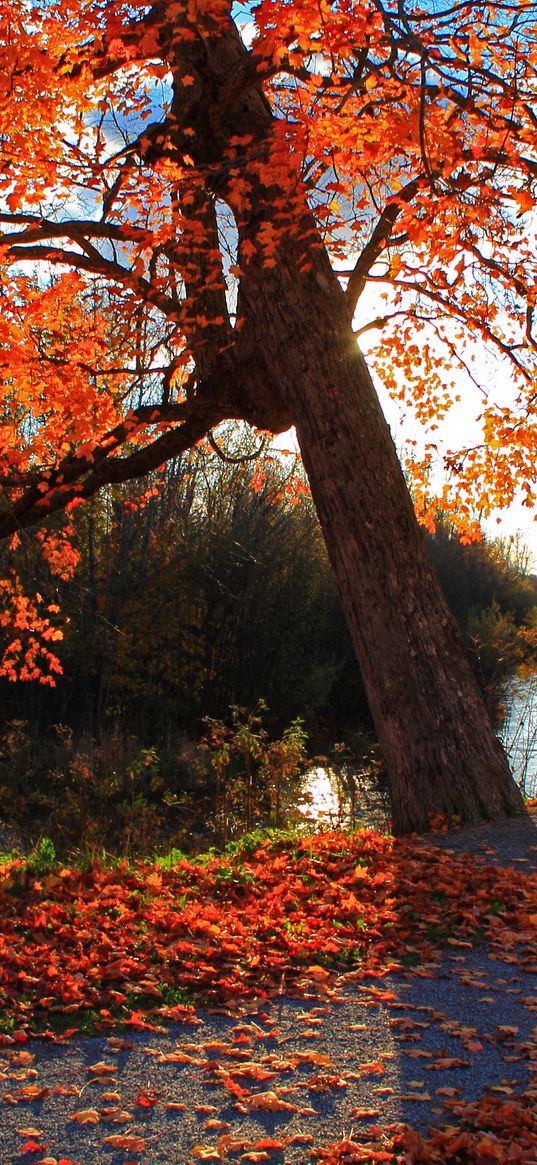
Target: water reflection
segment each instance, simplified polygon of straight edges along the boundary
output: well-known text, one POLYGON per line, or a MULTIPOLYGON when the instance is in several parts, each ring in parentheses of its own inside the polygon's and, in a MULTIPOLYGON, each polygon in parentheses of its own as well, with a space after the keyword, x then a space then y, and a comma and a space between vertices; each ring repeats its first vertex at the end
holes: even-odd
POLYGON ((332 769, 318 766, 310 770, 305 777, 301 792, 301 798, 297 806, 298 812, 303 816, 305 820, 334 827, 348 823, 350 809, 347 798, 342 797, 341 785, 332 769))
POLYGON ((501 739, 508 756, 514 777, 525 795, 529 797, 537 796, 537 674, 526 678, 514 680, 507 695, 508 712, 500 734, 501 739))
POLYGON ((364 770, 347 765, 336 766, 316 766, 308 771, 303 779, 297 810, 304 821, 321 828, 343 828, 358 822, 377 828, 388 827, 390 814, 388 790, 377 775, 368 770, 364 770))
MULTIPOLYGON (((303 779, 296 809, 303 821, 319 828, 344 828, 359 822, 375 828, 389 828, 390 806, 387 786, 370 770, 343 764, 339 766, 315 766, 308 771, 303 779)), ((509 759, 514 778, 526 797, 537 797, 537 674, 513 682, 507 695, 508 713, 499 734, 509 759)))

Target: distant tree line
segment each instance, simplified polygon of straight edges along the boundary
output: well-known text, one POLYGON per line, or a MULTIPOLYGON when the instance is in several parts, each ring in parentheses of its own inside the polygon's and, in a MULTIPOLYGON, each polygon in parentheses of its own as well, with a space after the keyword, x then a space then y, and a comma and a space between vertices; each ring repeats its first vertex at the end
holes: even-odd
MULTIPOLYGON (((36 552, 32 533, 25 534, 16 552, 20 575, 53 599, 56 594, 68 619, 59 653, 64 671, 55 688, 0 682, 0 716, 4 721, 22 717, 41 731, 58 722, 98 738, 112 729, 136 734, 145 744, 169 742, 178 734, 201 735, 203 717, 226 717, 231 704, 252 708, 260 698, 266 702, 275 731, 301 715, 312 740, 338 739, 350 731, 371 731, 363 688, 312 503, 299 464, 291 457, 275 456, 262 467, 248 459, 248 439, 235 428, 222 440, 224 459, 213 450, 196 450, 175 460, 149 482, 110 489, 73 513, 81 562, 72 580, 51 579, 36 552)), ((528 556, 517 541, 463 545, 448 522, 440 520, 435 536, 424 534, 448 601, 456 617, 492 714, 498 717, 505 680, 534 650, 532 627, 537 603, 537 579, 530 574, 528 556)))

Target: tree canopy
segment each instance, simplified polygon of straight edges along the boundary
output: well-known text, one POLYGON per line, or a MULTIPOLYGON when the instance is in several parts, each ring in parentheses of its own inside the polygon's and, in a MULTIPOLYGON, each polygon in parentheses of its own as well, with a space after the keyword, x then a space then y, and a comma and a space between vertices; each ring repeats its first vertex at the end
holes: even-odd
POLYGON ((498 3, 402 3, 263 0, 232 18, 228 0, 166 4, 49 2, 2 5, 1 251, 2 263, 2 534, 10 534, 75 500, 90 496, 101 484, 139 475, 195 442, 227 416, 242 416, 275 431, 293 419, 263 361, 253 359, 247 269, 259 263, 269 270, 289 237, 299 234, 305 267, 314 249, 324 245, 346 288, 349 318, 369 280, 389 288, 384 309, 370 323, 380 334, 375 363, 387 386, 399 397, 411 398, 421 420, 438 420, 451 405, 454 364, 464 360, 464 336, 497 348, 515 388, 511 405, 483 405, 484 443, 477 449, 453 452, 449 465, 482 508, 511 496, 516 482, 533 501, 535 469, 534 314, 536 279, 533 215, 537 161, 535 154, 535 5, 521 0, 498 3))
MULTIPOLYGON (((488 2, 345 0, 262 0, 241 12, 227 0, 156 2, 15 1, 0 8, 2 69, 0 202, 2 443, 0 535, 14 536, 34 524, 45 554, 60 572, 73 569, 68 537, 48 535, 45 518, 92 496, 101 486, 139 477, 208 437, 225 418, 242 418, 260 430, 281 431, 294 423, 389 769, 406 756, 399 823, 425 817, 427 796, 418 794, 416 775, 426 773, 433 810, 433 773, 462 771, 480 720, 478 701, 437 588, 419 544, 412 510, 366 365, 351 332, 356 307, 368 283, 378 284, 386 298, 370 324, 380 335, 373 363, 388 388, 434 428, 457 394, 457 363, 476 379, 464 340, 496 349, 514 391, 510 403, 482 402, 483 442, 447 455, 448 469, 459 478, 459 509, 467 521, 522 487, 530 506, 534 499, 535 240, 535 6, 523 0, 488 2), (421 745, 407 737, 410 707, 419 720, 421 745), (436 735, 440 757, 423 756, 423 744, 436 735), (408 810, 407 781, 414 787, 414 810, 408 810), (464 742, 457 727, 465 706, 464 742)), ((18 629, 3 669, 32 678, 55 662, 48 644, 60 633, 39 595, 25 599, 15 573, 3 580, 4 622, 18 629)), ((493 812, 520 800, 504 788, 505 764, 491 739, 468 765, 499 772, 493 812)), ((424 487, 415 496, 426 521, 433 512, 424 487)), ((467 809, 472 816, 485 801, 485 785, 467 809)))

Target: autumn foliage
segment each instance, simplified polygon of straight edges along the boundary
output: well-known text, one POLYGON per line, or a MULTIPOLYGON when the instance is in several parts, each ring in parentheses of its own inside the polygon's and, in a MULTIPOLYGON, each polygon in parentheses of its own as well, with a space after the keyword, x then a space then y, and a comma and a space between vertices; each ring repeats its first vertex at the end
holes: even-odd
MULTIPOLYGON (((536 171, 534 152, 534 12, 528 3, 390 7, 377 0, 342 3, 260 0, 236 32, 226 1, 151 6, 143 1, 80 5, 76 0, 27 5, 9 0, 0 9, 1 99, 1 370, 0 533, 11 536, 90 496, 105 484, 141 475, 203 438, 225 417, 244 417, 263 428, 282 429, 293 419, 259 354, 253 362, 249 277, 259 264, 269 277, 293 239, 300 278, 323 279, 315 260, 324 247, 345 288, 350 320, 368 283, 382 294, 374 309, 360 307, 356 330, 378 338, 370 359, 386 387, 430 429, 428 444, 413 457, 417 504, 426 522, 433 520, 427 468, 437 455, 434 431, 464 384, 480 380, 474 357, 484 346, 497 354, 502 377, 513 386, 509 399, 495 402, 481 386, 482 443, 446 454, 452 482, 458 481, 459 512, 466 526, 520 489, 531 507, 535 480, 534 310, 536 275, 532 225, 536 171), (202 53, 213 76, 210 100, 202 53)), ((54 613, 36 612, 32 636, 16 635, 25 618, 14 573, 5 582, 3 624, 13 626, 13 641, 2 663, 2 674, 51 679, 57 666, 49 644, 61 634, 54 613)), ((75 566, 68 530, 52 548, 47 533, 42 546, 53 569, 66 573, 75 566)))
MULTIPOLYGON (((384 1125, 381 1112, 386 1053, 338 1069, 315 1044, 320 1017, 349 990, 357 992, 365 1008, 386 1008, 403 1040, 425 1026, 431 1007, 417 1023, 394 992, 394 974, 432 978, 446 950, 457 958, 485 943, 491 956, 530 975, 534 972, 537 898, 536 876, 477 863, 473 858, 363 830, 352 835, 249 837, 227 853, 111 867, 95 865, 83 871, 59 866, 43 844, 28 860, 10 860, 1 867, 0 1056, 5 1062, 0 1101, 16 1111, 22 1153, 47 1153, 42 1131, 23 1115, 25 1107, 59 1095, 72 1097, 70 1123, 100 1128, 100 1146, 150 1160, 154 1147, 135 1115, 161 1105, 172 1119, 186 1110, 182 1099, 169 1098, 159 1085, 158 1065, 202 1067, 206 1080, 220 1085, 237 1114, 279 1117, 273 1132, 253 1138, 213 1117, 215 1106, 199 1104, 196 1110, 205 1123, 189 1160, 281 1161, 287 1147, 303 1146, 301 1160, 326 1165, 445 1165, 456 1162, 461 1165, 533 1165, 537 1132, 531 1085, 522 1096, 505 1086, 471 1103, 444 1083, 451 1068, 469 1067, 469 1057, 484 1051, 471 1020, 455 1027, 461 1053, 431 1052, 411 1043, 401 1049, 402 1056, 421 1057, 436 1096, 446 1102, 446 1115, 427 1136, 402 1124, 384 1125), (69 1080, 50 1088, 34 1067, 29 1035, 35 1031, 61 1044, 87 1027, 108 1031, 108 1058, 87 1063, 87 1085, 99 1086, 83 1097, 69 1080), (285 1121, 295 1113, 315 1117, 311 1099, 347 1087, 357 1074, 370 1082, 376 1105, 353 1111, 353 1132, 336 1144, 321 1143, 308 1131, 286 1130, 285 1121), (246 1003, 283 994, 309 997, 307 1048, 297 1050, 284 1034, 279 1046, 274 1028, 263 1026, 263 1007, 254 1023, 242 1019, 246 1003), (146 1085, 126 1100, 118 1089, 114 1054, 127 1046, 133 1028, 158 1035, 171 1020, 187 1024, 170 1046, 153 1043, 144 1049, 150 1060, 146 1085), (187 1025, 200 1025, 192 1003, 207 1002, 235 1018, 234 1040, 194 1039, 187 1025), (307 1071, 296 1088, 283 1086, 297 1066, 307 1071)), ((499 1026, 493 1036, 521 1055, 515 1029, 499 1026)), ((77 1159, 64 1157, 64 1165, 77 1165, 77 1159)), ((472 984, 484 990, 479 973, 472 984)))
POLYGON ((125 861, 112 869, 95 865, 86 871, 51 866, 36 875, 33 860, 14 859, 1 867, 0 1007, 5 1021, 12 1020, 17 1030, 53 1032, 56 1018, 76 1030, 90 1008, 94 1022, 107 1026, 120 1019, 133 1024, 171 1019, 184 1014, 184 1005, 166 1002, 173 989, 182 988, 194 999, 232 1003, 248 995, 329 983, 332 973, 351 972, 355 982, 372 973, 380 978, 398 967, 432 960, 444 944, 466 948, 486 937, 493 950, 516 944, 522 965, 533 966, 537 912, 534 878, 477 864, 470 858, 458 858, 362 829, 352 836, 332 834, 237 842, 234 854, 129 865, 125 861))

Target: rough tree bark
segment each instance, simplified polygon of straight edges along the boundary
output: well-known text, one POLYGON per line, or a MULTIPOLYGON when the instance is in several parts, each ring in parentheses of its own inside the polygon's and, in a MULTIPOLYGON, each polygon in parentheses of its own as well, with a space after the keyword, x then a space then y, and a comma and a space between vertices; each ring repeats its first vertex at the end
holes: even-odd
POLYGON ((271 353, 272 365, 287 393, 313 495, 360 665, 374 723, 390 780, 394 830, 398 833, 426 829, 434 814, 457 815, 467 821, 511 815, 524 811, 521 795, 510 774, 505 754, 495 735, 453 619, 427 555, 395 449, 369 373, 346 318, 344 299, 335 278, 330 289, 325 268, 320 279, 306 279, 288 267, 278 269, 278 290, 261 272, 256 297, 256 331, 260 350, 271 353))
MULTIPOLYGON (((427 555, 397 455, 368 371, 352 333, 349 307, 304 201, 293 185, 293 168, 270 187, 272 115, 260 87, 250 82, 234 101, 229 100, 230 78, 239 77, 246 53, 235 28, 209 22, 194 56, 180 51, 176 58, 178 103, 173 111, 177 125, 189 127, 188 150, 199 165, 216 169, 225 163, 232 135, 248 135, 258 145, 256 164, 241 168, 249 184, 248 198, 237 194, 223 167, 218 176, 218 193, 232 208, 238 225, 241 284, 238 309, 248 341, 270 372, 297 428, 302 455, 358 657, 377 734, 389 775, 396 832, 425 829, 434 814, 457 814, 466 821, 522 813, 523 802, 494 731, 427 555), (259 251, 259 239, 274 220, 274 206, 285 207, 283 238, 268 267, 259 251), (196 77, 187 111, 180 77, 186 67, 196 77), (266 171, 258 162, 265 149, 266 171)), ((180 131, 174 142, 184 149, 180 131)))
MULTIPOLYGON (((148 169, 167 158, 193 167, 188 199, 172 191, 183 225, 165 253, 183 274, 189 295, 183 321, 198 375, 197 397, 168 407, 183 423, 140 452, 110 461, 104 450, 88 464, 74 456, 49 480, 48 513, 69 500, 70 482, 80 497, 90 496, 100 484, 141 474, 199 438, 225 416, 240 417, 277 432, 295 422, 308 477, 354 642, 392 791, 394 828, 398 832, 426 829, 432 814, 456 814, 468 821, 523 812, 522 798, 511 776, 428 558, 396 453, 369 374, 351 330, 352 308, 336 277, 308 206, 300 175, 301 160, 287 147, 284 122, 274 116, 264 95, 257 68, 232 21, 229 0, 207 0, 202 6, 157 3, 140 22, 132 21, 122 35, 130 59, 159 56, 173 75, 174 97, 165 121, 146 128, 126 152, 148 169), (208 262, 218 245, 214 200, 226 201, 234 215, 239 241, 240 285, 236 328, 228 318, 224 274, 208 262)), ((61 226, 47 223, 10 237, 12 258, 51 258, 34 234, 54 240, 61 226)), ((0 523, 1 534, 34 516, 40 496, 38 481, 0 523)), ((108 46, 89 51, 95 77, 122 67, 125 55, 114 58, 115 30, 108 46)), ((68 262, 107 275, 110 263, 92 246, 90 255, 68 252, 68 262)), ((398 210, 391 202, 366 257, 372 263, 398 210)), ((74 238, 121 229, 104 222, 74 225, 74 238)), ((157 289, 149 301, 166 313, 166 301, 157 289)), ((114 436, 114 449, 124 438, 121 425, 114 436)), ((63 261, 63 251, 53 251, 52 259, 63 261)))

